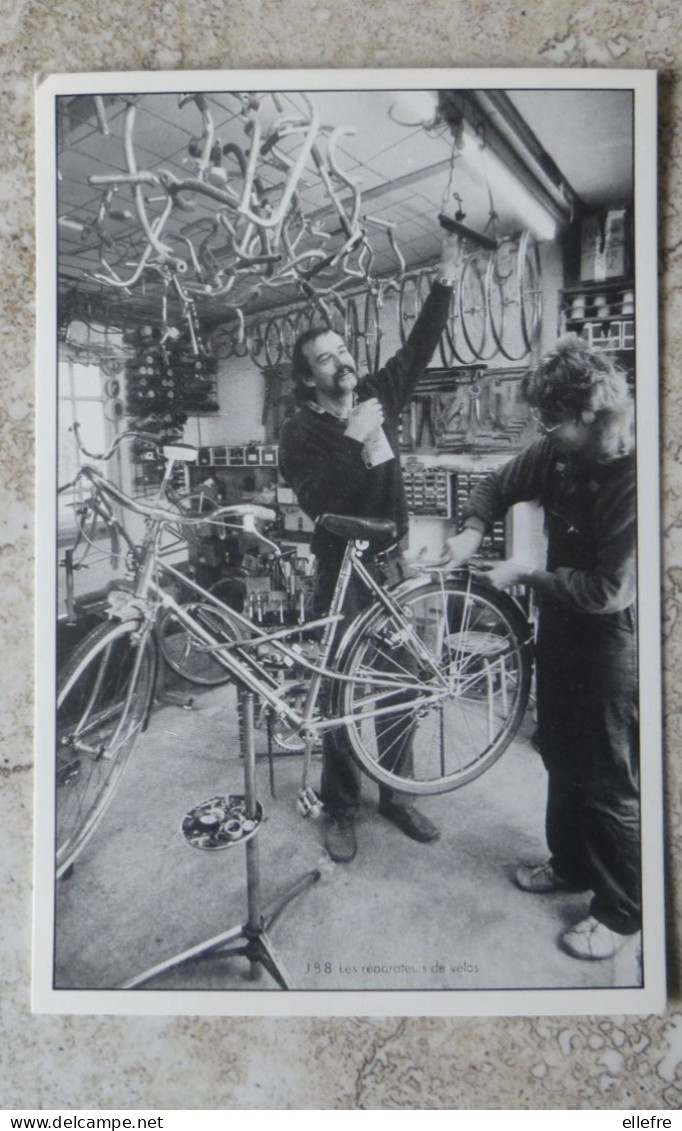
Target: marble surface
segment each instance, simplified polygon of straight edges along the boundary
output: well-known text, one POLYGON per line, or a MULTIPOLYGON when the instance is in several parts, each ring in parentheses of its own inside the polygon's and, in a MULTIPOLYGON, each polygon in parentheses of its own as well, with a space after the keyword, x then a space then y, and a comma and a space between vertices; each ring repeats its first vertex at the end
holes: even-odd
POLYGON ((682 674, 682 385, 679 380, 682 358, 681 89, 682 28, 677 3, 660 0, 539 0, 479 0, 473 5, 451 0, 335 0, 172 0, 138 3, 131 0, 0 0, 0 53, 3 85, 0 164, 0 234, 4 284, 0 298, 2 521, 0 527, 4 709, 0 767, 1 891, 0 1108, 246 1108, 676 1108, 682 1098, 682 1011, 680 999, 681 784, 682 674), (33 372, 33 143, 32 98, 34 75, 60 71, 245 67, 568 66, 653 67, 660 71, 662 349, 664 386, 666 671, 670 1003, 665 1015, 649 1018, 243 1020, 32 1016, 29 1011, 32 765, 32 494, 34 377, 33 372))

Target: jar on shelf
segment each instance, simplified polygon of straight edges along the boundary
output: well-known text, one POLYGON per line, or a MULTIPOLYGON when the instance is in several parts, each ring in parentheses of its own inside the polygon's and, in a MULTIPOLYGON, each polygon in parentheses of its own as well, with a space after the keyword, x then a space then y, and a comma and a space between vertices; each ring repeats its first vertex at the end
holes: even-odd
POLYGON ((622 309, 621 311, 624 316, 630 316, 634 315, 634 292, 628 291, 623 294, 622 309))
POLYGON ((571 320, 582 321, 585 317, 586 299, 584 295, 578 295, 573 298, 570 310, 569 316, 571 320))

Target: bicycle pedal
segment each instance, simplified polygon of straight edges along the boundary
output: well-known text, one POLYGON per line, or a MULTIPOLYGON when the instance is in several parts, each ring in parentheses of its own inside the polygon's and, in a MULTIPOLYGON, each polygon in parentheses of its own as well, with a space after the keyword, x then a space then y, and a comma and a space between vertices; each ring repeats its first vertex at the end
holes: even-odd
POLYGON ((311 808, 305 799, 300 796, 297 799, 296 806, 298 813, 301 817, 306 818, 310 817, 311 813, 311 808))
POLYGON ((297 801, 297 810, 302 817, 307 818, 318 819, 321 815, 323 811, 323 806, 312 789, 308 788, 299 793, 297 801))

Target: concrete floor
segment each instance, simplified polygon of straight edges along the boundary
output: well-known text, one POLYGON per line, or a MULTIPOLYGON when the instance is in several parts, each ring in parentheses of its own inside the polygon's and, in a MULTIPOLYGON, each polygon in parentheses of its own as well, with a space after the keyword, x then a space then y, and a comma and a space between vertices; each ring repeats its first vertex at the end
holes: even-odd
MULTIPOLYGON (((530 896, 517 889, 511 879, 517 863, 543 860, 546 853, 543 834, 545 778, 539 757, 530 744, 530 717, 502 759, 482 777, 457 792, 419 799, 419 806, 441 829, 440 841, 426 845, 413 843, 376 813, 377 788, 367 780, 357 827, 359 852, 352 864, 332 864, 323 847, 324 822, 302 819, 295 808, 303 761, 300 756, 276 756, 276 798, 270 797, 267 759, 257 758, 257 792, 266 814, 257 836, 263 906, 312 869, 321 870, 321 880, 294 900, 274 925, 270 937, 298 990, 588 988, 641 985, 639 941, 631 940, 613 960, 591 963, 574 960, 556 946, 560 932, 586 914, 589 895, 530 896)), ((220 793, 243 793, 234 689, 229 686, 196 693, 193 710, 163 704, 154 711, 148 732, 139 740, 111 806, 69 878, 58 883, 54 987, 109 989, 173 955, 246 920, 245 846, 218 851, 200 851, 188 846, 180 831, 183 817, 191 807, 220 793)), ((275 990, 267 973, 257 984, 246 979, 249 966, 243 957, 214 956, 164 973, 148 985, 154 989, 275 990)), ((256 731, 256 752, 266 752, 265 732, 256 731)))

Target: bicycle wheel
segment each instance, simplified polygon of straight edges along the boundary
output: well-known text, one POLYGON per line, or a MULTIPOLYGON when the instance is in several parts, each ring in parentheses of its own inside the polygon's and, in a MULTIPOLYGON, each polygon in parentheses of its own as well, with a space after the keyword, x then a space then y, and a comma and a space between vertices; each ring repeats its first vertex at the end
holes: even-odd
POLYGON ((458 316, 457 287, 453 287, 450 302, 447 320, 439 342, 439 350, 442 363, 444 367, 448 368, 459 361, 455 346, 457 332, 458 316))
POLYGON ((462 269, 459 290, 460 325, 465 343, 472 356, 472 360, 482 360, 486 354, 487 335, 487 302, 484 281, 486 272, 481 266, 479 253, 474 253, 467 258, 462 269))
MULTIPOLYGON (((173 608, 168 608, 161 616, 158 626, 158 636, 162 656, 174 672, 190 682, 203 686, 218 686, 231 680, 231 673, 225 669, 214 652, 208 650, 206 643, 199 635, 195 635, 178 617, 173 608)), ((218 607, 199 602, 190 602, 182 605, 182 609, 203 629, 213 637, 217 643, 224 641, 235 641, 235 628, 227 613, 218 607)))
POLYGON ((138 734, 145 728, 154 689, 156 666, 156 651, 151 635, 139 631, 138 622, 107 623, 95 627, 76 648, 58 682, 56 737, 56 860, 58 878, 71 865, 92 834, 113 796, 138 734))
POLYGON ((409 794, 435 794, 458 788, 482 774, 499 758, 517 732, 528 702, 531 668, 529 625, 512 599, 474 581, 449 578, 406 586, 399 601, 407 623, 399 622, 382 608, 372 607, 360 619, 341 660, 343 679, 336 706, 344 717, 353 755, 361 768, 375 781, 409 794))
POLYGON ((281 319, 281 337, 284 360, 290 361, 292 357, 294 342, 295 344, 295 336, 294 321, 292 315, 284 315, 281 319))
POLYGON ((424 272, 406 275, 402 280, 399 293, 398 310, 400 336, 402 344, 405 344, 420 312, 423 301, 424 272))
POLYGON ((346 301, 345 308, 345 326, 344 339, 347 347, 354 359, 357 367, 359 364, 359 322, 357 309, 357 305, 353 297, 349 297, 346 301))
MULTIPOLYGON (((467 261, 465 262, 453 291, 447 321, 439 345, 440 353, 444 366, 449 367, 453 365, 470 365, 480 358, 469 348, 463 330, 461 295, 462 278, 467 261)), ((480 306, 480 294, 476 299, 476 303, 480 306)))
POLYGON ((267 368, 268 364, 267 358, 265 352, 265 342, 263 325, 257 323, 248 328, 246 333, 248 345, 248 354, 252 361, 261 369, 267 368))
POLYGON ((363 334, 367 364, 371 375, 379 369, 380 358, 381 334, 378 303, 376 293, 369 288, 366 295, 364 310, 364 327, 363 334))
POLYGON ((528 352, 532 351, 537 343, 541 328, 542 310, 541 268, 537 243, 531 232, 525 231, 521 239, 518 255, 518 283, 520 300, 522 331, 528 352))
POLYGON ((293 316, 294 336, 294 342, 301 336, 300 335, 310 329, 312 324, 312 315, 309 307, 299 308, 293 316))
POLYGON ((100 358, 100 366, 105 375, 109 377, 118 377, 123 371, 125 367, 125 358, 114 354, 100 358))
POLYGON ((500 244, 489 263, 486 280, 486 289, 491 331, 497 347, 504 357, 512 361, 520 360, 527 355, 528 351, 523 335, 520 296, 517 274, 517 258, 519 247, 517 238, 505 239, 500 244))
POLYGON ((284 354, 284 349, 280 324, 276 318, 272 318, 267 324, 264 337, 264 345, 266 362, 268 367, 275 367, 282 361, 284 354))

